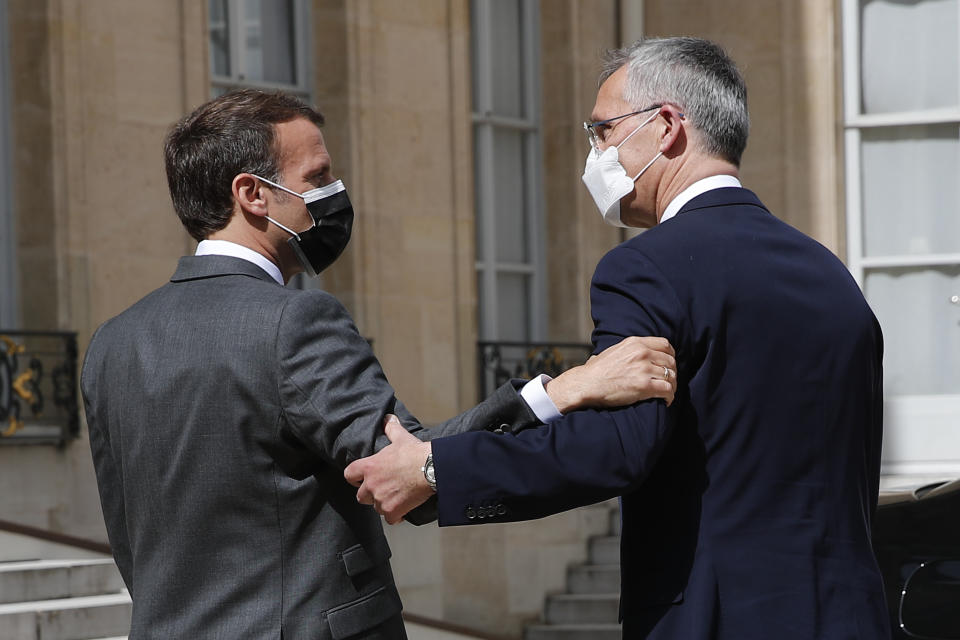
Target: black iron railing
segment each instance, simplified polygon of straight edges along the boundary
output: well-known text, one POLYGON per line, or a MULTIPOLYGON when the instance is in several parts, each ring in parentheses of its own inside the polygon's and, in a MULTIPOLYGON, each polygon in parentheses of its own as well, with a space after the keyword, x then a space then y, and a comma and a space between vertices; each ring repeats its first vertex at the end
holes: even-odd
POLYGON ((481 399, 485 398, 498 387, 511 378, 529 378, 542 372, 555 377, 567 369, 584 363, 592 352, 592 345, 579 343, 479 341, 478 346, 478 358, 479 368, 478 375, 479 395, 481 399))
POLYGON ((77 345, 76 332, 7 331, 0 330, 0 444, 25 443, 62 443, 77 436, 79 431, 77 388, 77 345))

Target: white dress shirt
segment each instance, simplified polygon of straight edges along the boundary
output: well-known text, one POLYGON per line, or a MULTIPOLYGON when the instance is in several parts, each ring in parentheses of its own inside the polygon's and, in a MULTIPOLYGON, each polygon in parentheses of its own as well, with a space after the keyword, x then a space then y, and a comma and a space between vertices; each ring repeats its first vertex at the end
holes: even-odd
POLYGON ((738 178, 728 175, 715 175, 700 180, 690 185, 675 197, 669 204, 665 210, 660 220, 660 224, 677 215, 681 208, 694 198, 708 191, 719 188, 740 187, 742 186, 738 178))
POLYGON ((282 274, 277 265, 261 254, 249 248, 233 242, 222 240, 202 240, 198 245, 195 255, 199 256, 206 255, 218 255, 234 257, 243 259, 254 264, 262 269, 281 285, 284 285, 282 274))
MULTIPOLYGON (((671 218, 675 217, 682 207, 694 198, 708 191, 719 188, 742 187, 741 183, 736 177, 728 175, 715 175, 700 180, 692 184, 682 191, 669 203, 658 223, 662 224, 671 218)), ((563 416, 548 395, 544 387, 544 383, 552 379, 549 375, 542 374, 526 384, 521 391, 521 395, 540 421, 547 423, 563 416)))

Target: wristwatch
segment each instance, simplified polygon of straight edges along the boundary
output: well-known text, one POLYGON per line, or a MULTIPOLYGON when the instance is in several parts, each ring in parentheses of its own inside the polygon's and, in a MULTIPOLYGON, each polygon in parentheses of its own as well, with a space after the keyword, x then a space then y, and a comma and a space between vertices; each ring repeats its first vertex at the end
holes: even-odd
POLYGON ((421 470, 427 483, 435 493, 437 489, 437 486, 434 463, 432 453, 427 456, 427 458, 421 470))

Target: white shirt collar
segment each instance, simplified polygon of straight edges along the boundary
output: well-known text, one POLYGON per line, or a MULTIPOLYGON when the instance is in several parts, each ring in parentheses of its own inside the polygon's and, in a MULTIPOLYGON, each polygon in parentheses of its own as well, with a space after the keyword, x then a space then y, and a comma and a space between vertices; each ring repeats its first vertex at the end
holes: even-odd
POLYGON ((681 208, 691 200, 697 196, 711 190, 719 188, 738 187, 742 186, 740 182, 736 177, 728 175, 715 175, 700 180, 690 185, 675 197, 669 204, 662 216, 659 222, 660 224, 677 215, 681 208))
POLYGON ((208 255, 217 255, 228 256, 243 259, 256 265, 262 269, 281 285, 285 285, 279 268, 271 261, 264 256, 249 248, 233 242, 222 240, 203 240, 198 244, 195 255, 199 256, 208 255))

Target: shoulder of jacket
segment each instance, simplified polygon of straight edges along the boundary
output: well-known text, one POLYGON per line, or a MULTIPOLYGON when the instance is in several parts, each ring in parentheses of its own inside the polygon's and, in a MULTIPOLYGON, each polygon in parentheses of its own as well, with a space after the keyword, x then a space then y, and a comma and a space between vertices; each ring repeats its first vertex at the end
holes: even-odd
POLYGON ((335 296, 324 290, 318 289, 308 289, 304 290, 283 288, 284 296, 283 304, 288 305, 301 305, 305 306, 326 305, 332 305, 343 306, 335 296))
POLYGON ((124 326, 130 323, 139 324, 138 315, 143 314, 153 314, 151 306, 169 285, 168 283, 151 291, 119 313, 103 322, 98 326, 91 336, 90 345, 93 345, 98 336, 106 337, 117 331, 122 331, 124 326))
POLYGON ((287 289, 281 304, 280 315, 284 317, 309 315, 317 318, 330 319, 342 316, 351 317, 343 303, 332 294, 326 291, 318 289, 300 290, 293 290, 287 289))
POLYGON ((603 266, 615 267, 613 265, 618 265, 623 261, 633 261, 639 258, 646 260, 652 260, 648 252, 649 243, 649 239, 641 240, 647 234, 642 234, 624 242, 619 244, 608 251, 601 259, 598 264, 598 270, 603 266))

